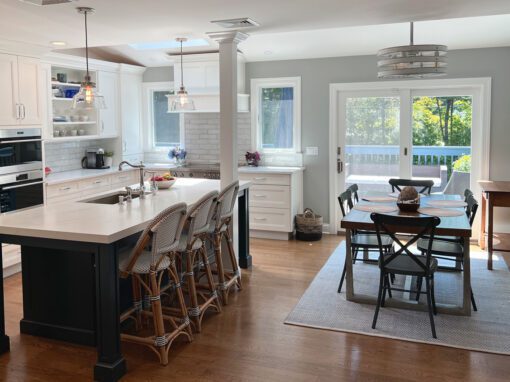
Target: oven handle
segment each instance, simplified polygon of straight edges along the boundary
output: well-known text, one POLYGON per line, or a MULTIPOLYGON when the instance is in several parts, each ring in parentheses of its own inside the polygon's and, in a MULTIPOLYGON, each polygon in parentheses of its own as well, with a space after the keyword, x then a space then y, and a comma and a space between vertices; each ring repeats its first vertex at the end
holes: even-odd
POLYGON ((45 182, 43 181, 39 181, 41 182, 36 182, 20 185, 15 186, 1 187, 0 185, 0 191, 4 191, 14 189, 31 186, 34 185, 41 184, 45 182))
POLYGON ((40 137, 39 139, 35 139, 19 140, 1 141, 0 140, 0 144, 18 143, 35 142, 42 142, 42 140, 40 137))

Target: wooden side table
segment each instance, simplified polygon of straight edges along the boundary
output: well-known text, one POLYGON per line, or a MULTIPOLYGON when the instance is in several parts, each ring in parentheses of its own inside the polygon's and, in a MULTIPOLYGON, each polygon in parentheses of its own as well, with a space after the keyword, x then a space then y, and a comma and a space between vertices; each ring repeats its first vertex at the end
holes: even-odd
POLYGON ((506 233, 495 233, 493 227, 494 207, 510 207, 510 181, 487 181, 483 180, 478 182, 482 190, 482 213, 481 230, 479 240, 479 244, 482 250, 487 248, 488 254, 488 269, 493 270, 493 251, 510 252, 510 234, 506 233), (494 241, 495 236, 499 240, 499 244, 495 246, 494 241), (486 225, 487 227, 487 240, 486 237, 486 225))

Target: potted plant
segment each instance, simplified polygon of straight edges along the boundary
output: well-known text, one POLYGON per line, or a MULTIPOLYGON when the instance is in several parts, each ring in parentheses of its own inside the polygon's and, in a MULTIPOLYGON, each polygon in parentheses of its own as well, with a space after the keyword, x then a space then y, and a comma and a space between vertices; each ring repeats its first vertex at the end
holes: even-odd
POLYGON ((113 160, 114 152, 112 151, 105 151, 104 155, 105 159, 105 166, 107 166, 111 168, 113 164, 113 160))
POLYGON ((248 166, 251 166, 258 167, 261 157, 257 150, 256 151, 252 153, 250 152, 246 152, 245 157, 246 161, 248 166))
POLYGON ((185 164, 185 161, 187 153, 184 149, 182 149, 178 146, 169 151, 168 155, 169 159, 174 159, 175 163, 181 165, 185 164))

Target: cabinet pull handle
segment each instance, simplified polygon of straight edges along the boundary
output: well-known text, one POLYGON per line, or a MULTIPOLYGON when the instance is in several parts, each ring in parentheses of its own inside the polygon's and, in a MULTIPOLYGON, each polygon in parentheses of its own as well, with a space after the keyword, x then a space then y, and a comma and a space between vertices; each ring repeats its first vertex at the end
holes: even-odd
POLYGON ((71 189, 72 188, 68 186, 66 187, 59 188, 60 191, 66 191, 71 189))
POLYGON ((266 180, 266 177, 255 177, 254 180, 266 180))
POLYGON ((102 183, 102 180, 98 180, 94 181, 94 184, 98 184, 102 183))
POLYGON ((16 109, 16 119, 19 120, 20 118, 21 113, 20 110, 20 105, 18 104, 15 105, 16 109))
POLYGON ((252 196, 259 198, 264 198, 268 196, 260 194, 256 194, 252 196))
POLYGON ((254 220, 259 221, 265 221, 268 219, 266 218, 254 218, 254 220))
POLYGON ((119 176, 119 178, 117 179, 124 180, 122 179, 126 179, 129 177, 125 176, 119 176))
POLYGON ((25 106, 24 104, 21 104, 22 114, 22 119, 25 119, 26 115, 26 111, 25 106))

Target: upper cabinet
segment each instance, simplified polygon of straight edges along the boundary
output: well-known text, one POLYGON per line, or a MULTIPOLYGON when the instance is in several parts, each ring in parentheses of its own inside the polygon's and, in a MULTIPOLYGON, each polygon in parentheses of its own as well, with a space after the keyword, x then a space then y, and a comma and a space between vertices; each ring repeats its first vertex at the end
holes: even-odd
POLYGON ((119 97, 120 95, 118 83, 118 73, 99 71, 98 74, 97 86, 100 93, 104 96, 107 108, 99 111, 99 135, 105 137, 113 137, 118 135, 119 119, 119 97))
POLYGON ((5 126, 34 125, 41 125, 43 122, 43 113, 41 99, 43 95, 41 86, 42 82, 41 76, 40 63, 38 59, 4 54, 0 54, 0 125, 5 126))
POLYGON ((142 71, 129 70, 129 66, 125 65, 121 65, 120 80, 120 102, 122 113, 121 117, 122 135, 122 155, 124 159, 136 160, 137 156, 143 152, 142 143, 141 125, 142 111, 142 71))

